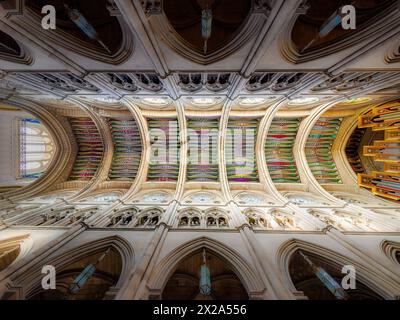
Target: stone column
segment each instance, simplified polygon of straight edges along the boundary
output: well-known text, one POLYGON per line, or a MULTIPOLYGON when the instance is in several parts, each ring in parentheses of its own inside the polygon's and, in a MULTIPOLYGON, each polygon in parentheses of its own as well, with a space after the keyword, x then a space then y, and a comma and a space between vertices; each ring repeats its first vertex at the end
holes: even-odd
POLYGON ((323 231, 325 231, 327 236, 331 238, 339 244, 344 247, 355 255, 362 260, 363 265, 368 266, 368 269, 379 277, 380 281, 379 286, 394 299, 398 296, 400 296, 400 275, 395 273, 388 269, 368 253, 358 247, 352 240, 347 237, 341 232, 335 228, 331 226, 327 226, 323 231))
POLYGON ((288 286, 285 286, 281 277, 281 273, 274 265, 270 258, 259 248, 263 248, 263 246, 257 239, 253 231, 244 217, 236 203, 231 200, 230 205, 231 213, 239 229, 242 238, 252 257, 254 263, 264 282, 267 291, 265 295, 265 299, 270 299, 274 300, 279 299, 286 299, 284 300, 294 299, 294 297, 288 288, 288 286))
POLYGON ((127 281, 122 286, 120 292, 116 295, 116 299, 128 300, 133 299, 139 299, 144 287, 157 259, 157 253, 159 252, 163 245, 169 229, 169 225, 171 218, 176 210, 178 205, 178 201, 173 200, 163 215, 161 220, 155 229, 152 238, 146 248, 145 251, 137 265, 131 273, 127 281))

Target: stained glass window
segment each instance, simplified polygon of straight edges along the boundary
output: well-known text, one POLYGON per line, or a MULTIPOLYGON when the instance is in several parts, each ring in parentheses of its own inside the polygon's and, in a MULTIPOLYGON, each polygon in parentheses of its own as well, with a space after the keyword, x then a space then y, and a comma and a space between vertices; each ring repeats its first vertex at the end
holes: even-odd
POLYGON ((19 155, 20 161, 19 174, 20 178, 28 178, 35 179, 40 177, 45 172, 49 165, 54 152, 54 147, 53 142, 48 132, 42 124, 40 120, 32 118, 24 118, 19 120, 19 129, 20 149, 19 155))

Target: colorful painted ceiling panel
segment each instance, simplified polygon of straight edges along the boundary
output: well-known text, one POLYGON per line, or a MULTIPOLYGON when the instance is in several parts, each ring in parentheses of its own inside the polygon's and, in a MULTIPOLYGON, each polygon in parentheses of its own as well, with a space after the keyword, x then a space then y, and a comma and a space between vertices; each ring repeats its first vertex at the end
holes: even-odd
POLYGON ((273 182, 278 183, 298 183, 300 180, 293 154, 293 148, 298 128, 300 123, 300 119, 283 119, 277 118, 272 121, 265 145, 265 153, 268 170, 273 182))
POLYGON ((332 155, 332 147, 341 123, 341 119, 335 118, 320 118, 314 126, 308 138, 305 149, 306 156, 310 169, 319 183, 327 184, 334 183, 341 183, 341 179, 332 155))
POLYGON ((148 180, 153 181, 175 181, 178 179, 179 169, 179 157, 180 145, 178 121, 175 119, 149 119, 148 121, 149 135, 150 133, 151 152, 148 176, 148 180))
POLYGON ((219 176, 218 157, 218 147, 219 127, 219 123, 218 119, 206 119, 188 119, 188 156, 187 179, 190 181, 218 181, 219 176))
POLYGON ((258 119, 230 119, 227 127, 225 151, 225 157, 228 180, 234 182, 258 182, 258 171, 256 161, 255 149, 258 126, 258 119))
POLYGON ((397 141, 374 141, 372 146, 363 146, 363 152, 365 156, 369 156, 374 157, 374 161, 392 163, 400 163, 400 139, 397 141))
POLYGON ((98 169, 102 159, 104 150, 102 140, 98 130, 94 122, 89 118, 71 118, 70 123, 78 145, 78 153, 70 176, 70 180, 89 180, 94 177, 98 169))
POLYGON ((136 121, 133 119, 123 119, 111 118, 109 121, 110 130, 111 130, 114 147, 114 152, 113 159, 109 175, 109 180, 133 180, 136 176, 140 163, 142 151, 142 145, 140 133, 136 121))
POLYGON ((363 187, 371 189, 374 194, 390 199, 395 200, 400 200, 400 171, 396 172, 374 172, 370 175, 366 174, 358 174, 358 184, 363 187))
POLYGON ((371 127, 373 131, 384 130, 392 130, 400 128, 400 101, 394 101, 396 102, 387 103, 380 106, 374 108, 368 113, 359 117, 359 127, 364 128, 371 127))

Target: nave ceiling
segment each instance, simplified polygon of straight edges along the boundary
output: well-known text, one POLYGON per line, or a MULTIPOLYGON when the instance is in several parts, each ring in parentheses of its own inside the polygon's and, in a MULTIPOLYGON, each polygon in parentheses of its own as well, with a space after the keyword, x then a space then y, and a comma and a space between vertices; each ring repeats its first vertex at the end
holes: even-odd
POLYGON ((23 8, 13 8, 10 0, 0 2, 0 299, 312 299, 334 299, 333 295, 315 274, 316 267, 322 268, 339 284, 343 264, 357 269, 357 289, 346 291, 350 299, 397 299, 399 295, 400 229, 400 1, 355 0, 357 29, 344 31, 339 24, 322 36, 323 25, 347 0, 293 0, 25 0, 23 8), (52 291, 41 290, 41 264, 52 265, 57 269, 57 289, 52 291), (56 30, 41 28, 42 5, 54 5, 57 13, 56 30), (210 270, 211 296, 199 295, 199 272, 206 263, 210 270), (73 294, 74 279, 89 266, 96 267, 86 285, 73 294))
MULTIPOLYGON (((351 200, 342 200, 336 195, 348 192, 353 196, 371 196, 369 189, 360 189, 357 184, 357 173, 370 174, 381 167, 349 143, 356 141, 366 146, 374 143, 371 127, 354 134, 360 116, 374 107, 384 106, 392 100, 398 105, 400 76, 398 59, 399 11, 392 1, 357 1, 357 7, 360 11, 360 28, 348 36, 337 30, 327 39, 315 43, 301 53, 322 21, 313 17, 322 5, 322 1, 243 1, 227 10, 233 13, 227 21, 217 16, 227 8, 227 1, 215 1, 215 39, 210 38, 208 53, 204 54, 202 39, 190 36, 200 27, 197 19, 187 19, 193 14, 199 19, 199 1, 190 1, 190 7, 173 12, 173 4, 180 1, 116 1, 102 1, 90 15, 89 4, 77 7, 98 31, 101 42, 90 40, 68 20, 68 13, 63 10, 61 1, 52 1, 59 10, 57 30, 42 31, 35 23, 41 1, 27 3, 27 12, 21 15, 0 9, 1 41, 9 47, 0 49, 0 95, 3 106, 12 106, 28 111, 49 127, 57 148, 53 164, 45 175, 28 187, 26 195, 30 196, 69 191, 84 193, 78 196, 69 195, 72 204, 88 196, 105 190, 115 192, 128 204, 142 203, 138 195, 150 192, 167 193, 169 198, 161 207, 175 198, 182 202, 192 192, 206 190, 220 200, 217 206, 223 206, 245 190, 251 193, 248 204, 256 206, 257 193, 269 198, 261 201, 260 206, 306 205, 331 209, 347 205, 351 200), (164 131, 173 127, 174 163, 150 164, 151 129, 164 131), (235 138, 234 130, 252 130, 254 146, 242 145, 241 150, 247 152, 252 164, 249 172, 237 175, 234 170, 244 165, 235 159, 235 150, 229 146, 229 141, 235 138), (191 149, 197 149, 194 131, 218 129, 216 136, 209 135, 211 165, 187 164, 191 149), (246 15, 234 15, 239 6, 246 7, 246 15), (300 200, 288 200, 287 193, 298 193, 300 200), (308 202, 304 194, 309 192, 314 201, 308 202), (385 20, 378 16, 391 9, 385 20), (166 38, 166 30, 171 30, 171 38, 166 38), (70 155, 61 162, 60 154, 70 155), (192 39, 193 43, 187 43, 185 37, 192 39)), ((293 228, 298 228, 294 219, 283 218, 287 212, 267 212, 274 218, 268 224, 265 218, 260 225, 277 226, 284 219, 293 228)), ((23 199, 22 194, 3 193, 3 200, 23 199)), ((198 217, 203 225, 207 225, 208 213, 204 212, 198 217)), ((372 198, 383 202, 390 207, 396 204, 380 198, 372 198)), ((131 226, 141 224, 139 219, 126 222, 131 226)), ((329 7, 322 14, 328 16, 329 7)), ((169 152, 169 145, 161 152, 169 152)))

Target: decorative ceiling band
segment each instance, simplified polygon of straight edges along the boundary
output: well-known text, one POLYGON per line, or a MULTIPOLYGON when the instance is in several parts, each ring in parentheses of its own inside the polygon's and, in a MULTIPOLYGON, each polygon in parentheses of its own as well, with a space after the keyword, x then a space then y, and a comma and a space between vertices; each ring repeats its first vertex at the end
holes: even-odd
POLYGON ((323 184, 338 183, 342 183, 342 182, 332 155, 332 146, 337 135, 342 119, 338 118, 320 118, 311 131, 306 144, 305 151, 308 164, 312 172, 319 183, 323 184))
POLYGON ((136 177, 141 158, 142 150, 142 144, 139 130, 136 121, 132 119, 123 119, 111 118, 108 120, 112 136, 114 147, 114 152, 113 159, 109 175, 109 180, 132 180, 136 177))
POLYGON ((178 121, 175 119, 150 119, 148 122, 150 136, 151 152, 148 176, 148 180, 153 181, 177 181, 179 172, 179 156, 180 146, 178 121))
POLYGON ((273 120, 269 130, 267 139, 265 145, 265 154, 269 173, 273 182, 278 183, 299 183, 300 180, 293 154, 293 149, 300 121, 299 119, 284 119, 277 118, 273 120))
POLYGON ((226 168, 229 182, 258 182, 259 180, 255 152, 255 147, 259 121, 256 119, 230 119, 228 123, 227 129, 225 151, 226 168))
POLYGON ((218 147, 219 125, 218 119, 188 119, 188 158, 189 160, 187 168, 187 179, 190 181, 218 181, 219 174, 218 159, 218 147))
POLYGON ((94 122, 89 118, 71 118, 70 121, 71 126, 78 145, 78 153, 75 160, 71 174, 69 178, 71 180, 89 180, 93 178, 98 170, 103 157, 104 149, 102 140, 99 132, 94 122))

